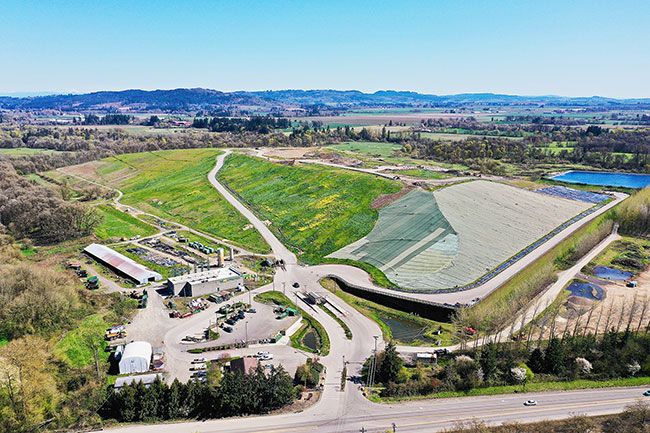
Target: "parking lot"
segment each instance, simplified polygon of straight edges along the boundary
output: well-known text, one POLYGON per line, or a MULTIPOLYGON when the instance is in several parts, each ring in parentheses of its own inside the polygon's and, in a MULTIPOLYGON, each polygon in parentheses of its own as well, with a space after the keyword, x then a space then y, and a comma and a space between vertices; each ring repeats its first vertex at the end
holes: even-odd
MULTIPOLYGON (((252 300, 252 309, 256 311, 255 313, 250 312, 251 310, 246 311, 243 317, 232 324, 224 322, 218 328, 214 328, 217 318, 222 314, 218 313, 213 315, 206 321, 197 325, 190 336, 200 337, 205 334, 205 330, 210 324, 219 334, 219 338, 213 340, 196 343, 187 342, 187 349, 239 343, 243 341, 256 342, 263 339, 268 339, 276 336, 279 332, 287 329, 295 322, 300 319, 299 316, 287 316, 281 319, 276 319, 276 313, 274 313, 274 307, 252 300)), ((233 313, 229 313, 228 317, 236 315, 233 313)), ((233 301, 228 303, 232 305, 233 301)))

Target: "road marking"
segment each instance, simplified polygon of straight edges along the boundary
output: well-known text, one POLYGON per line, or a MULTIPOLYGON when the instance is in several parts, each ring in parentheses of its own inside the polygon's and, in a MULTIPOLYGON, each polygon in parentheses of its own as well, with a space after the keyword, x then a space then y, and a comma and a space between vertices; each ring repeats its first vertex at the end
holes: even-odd
MULTIPOLYGON (((632 403, 638 398, 624 398, 610 400, 599 402, 588 402, 571 405, 566 405, 559 403, 553 406, 540 406, 525 408, 522 406, 519 410, 507 412, 504 412, 498 409, 482 413, 474 416, 461 418, 457 416, 450 418, 441 418, 434 420, 417 422, 409 424, 402 424, 399 426, 406 427, 424 425, 462 421, 470 421, 474 419, 480 419, 495 415, 506 416, 521 414, 531 415, 556 410, 567 410, 585 408, 591 408, 598 406, 610 405, 614 403, 621 403, 625 402, 632 403)), ((408 417, 400 416, 400 420, 418 418, 424 415, 416 415, 408 417)), ((433 416, 436 414, 430 414, 433 416)))

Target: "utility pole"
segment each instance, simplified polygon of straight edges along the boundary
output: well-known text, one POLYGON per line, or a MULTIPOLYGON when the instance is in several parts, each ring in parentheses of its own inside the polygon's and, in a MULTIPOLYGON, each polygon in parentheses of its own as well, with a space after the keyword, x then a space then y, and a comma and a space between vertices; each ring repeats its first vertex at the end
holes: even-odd
POLYGON ((286 295, 286 281, 284 281, 282 282, 283 290, 283 295, 287 296, 286 295))
POLYGON ((373 357, 371 364, 369 383, 369 387, 370 387, 374 386, 374 382, 376 370, 377 347, 377 343, 379 336, 373 336, 374 340, 374 344, 373 357))
POLYGON ((250 288, 246 288, 248 289, 249 299, 249 308, 252 308, 252 299, 251 290, 250 288))
POLYGON ((247 328, 248 322, 247 320, 245 323, 245 346, 248 346, 248 332, 247 328))

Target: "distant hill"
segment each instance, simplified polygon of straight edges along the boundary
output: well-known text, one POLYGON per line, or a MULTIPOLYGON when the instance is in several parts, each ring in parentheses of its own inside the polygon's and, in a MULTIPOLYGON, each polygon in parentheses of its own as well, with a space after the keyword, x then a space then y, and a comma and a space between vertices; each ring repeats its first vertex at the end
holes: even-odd
POLYGON ((365 93, 355 90, 288 90, 245 92, 224 92, 208 89, 197 88, 191 89, 156 90, 150 91, 141 90, 103 91, 84 94, 51 95, 23 97, 0 97, 0 108, 7 109, 40 110, 52 109, 66 111, 137 111, 158 110, 168 112, 181 112, 235 108, 256 112, 292 109, 305 109, 346 110, 358 108, 401 107, 453 107, 476 106, 547 105, 562 107, 645 108, 650 108, 650 99, 618 99, 599 97, 525 96, 487 93, 478 93, 447 95, 433 95, 414 92, 386 90, 369 93, 365 93))

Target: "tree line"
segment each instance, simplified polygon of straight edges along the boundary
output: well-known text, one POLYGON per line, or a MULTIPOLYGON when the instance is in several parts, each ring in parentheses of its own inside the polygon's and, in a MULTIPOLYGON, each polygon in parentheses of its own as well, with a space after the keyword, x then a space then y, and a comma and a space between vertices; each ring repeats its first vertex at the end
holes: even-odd
POLYGON ((258 414, 263 414, 290 404, 295 399, 296 393, 292 379, 282 367, 272 367, 267 374, 260 365, 255 371, 245 375, 240 372, 225 372, 217 386, 199 382, 180 383, 177 379, 169 386, 157 378, 148 388, 141 381, 125 386, 118 390, 112 390, 100 412, 102 418, 126 422, 144 421, 149 422, 182 419, 201 419, 258 414))
POLYGON ((277 129, 286 129, 291 126, 291 122, 285 118, 279 118, 268 116, 253 116, 249 117, 214 117, 210 118, 206 117, 195 117, 192 124, 192 128, 199 128, 208 129, 212 132, 255 132, 263 134, 267 134, 277 129))
MULTIPOLYGON (((568 332, 535 342, 510 342, 500 343, 490 342, 479 347, 441 356, 436 364, 430 367, 419 363, 407 369, 391 343, 377 357, 375 371, 375 383, 381 384, 380 396, 385 397, 404 397, 452 391, 466 392, 476 388, 519 385, 523 391, 530 382, 566 381, 579 379, 604 380, 650 375, 650 336, 647 328, 618 331, 614 325, 609 331, 601 335, 579 332, 568 332)), ((370 357, 364 365, 363 378, 368 381, 371 361, 370 357)))

